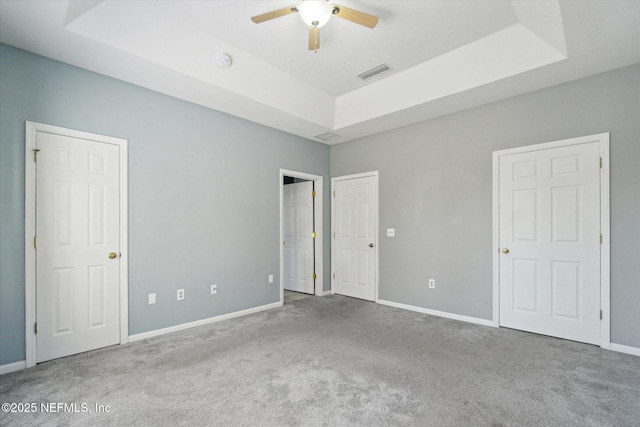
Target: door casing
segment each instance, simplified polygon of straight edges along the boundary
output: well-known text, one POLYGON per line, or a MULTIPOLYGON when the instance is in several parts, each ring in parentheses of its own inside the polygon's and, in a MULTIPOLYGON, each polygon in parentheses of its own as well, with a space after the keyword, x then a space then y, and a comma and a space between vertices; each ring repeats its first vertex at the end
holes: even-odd
POLYGON ((280 250, 280 272, 279 276, 280 292, 280 304, 284 304, 284 190, 284 177, 286 176, 308 180, 314 182, 314 188, 317 194, 314 200, 314 207, 315 229, 316 235, 315 242, 315 270, 316 274, 315 289, 315 296, 324 296, 323 267, 324 269, 323 256, 323 177, 318 175, 284 169, 280 169, 279 177, 280 211, 280 238, 279 242, 280 250))
MULTIPOLYGON (((378 304, 379 298, 379 213, 379 175, 378 171, 372 171, 363 173, 355 174, 332 178, 331 183, 332 201, 334 200, 335 194, 335 183, 339 181, 369 177, 373 177, 376 182, 376 188, 378 192, 376 199, 378 204, 374 205, 376 222, 375 226, 374 247, 375 270, 374 287, 374 302, 378 304)), ((331 238, 331 266, 332 270, 331 287, 331 293, 334 294, 334 278, 336 265, 336 256, 335 239, 331 238)), ((331 205, 332 227, 332 234, 334 229, 333 225, 336 220, 335 204, 333 201, 331 205)))
POLYGON ((312 181, 303 181, 303 182, 287 184, 283 186, 284 197, 283 206, 287 205, 286 195, 288 191, 292 193, 295 206, 294 210, 287 214, 286 208, 283 215, 284 223, 287 224, 289 219, 292 219, 294 224, 293 229, 294 235, 287 237, 286 234, 283 238, 285 249, 285 271, 294 271, 294 276, 291 282, 287 283, 286 273, 284 276, 285 290, 291 290, 311 294, 315 294, 315 287, 318 285, 313 278, 315 266, 315 239, 312 234, 315 230, 313 206, 314 202, 312 181), (306 275, 301 275, 299 270, 301 253, 300 248, 310 249, 305 258, 306 262, 303 263, 306 268, 306 275), (305 230, 301 230, 298 225, 299 219, 304 219, 305 230), (287 249, 293 249, 295 255, 287 257, 287 249), (305 206, 304 214, 301 216, 299 208, 305 206), (299 198, 301 193, 305 195, 302 203, 299 198), (302 237, 296 233, 300 232, 307 233, 302 237))
POLYGON ((603 133, 557 141, 502 150, 493 152, 493 282, 493 326, 500 327, 500 291, 499 270, 500 266, 499 201, 499 170, 500 158, 504 156, 594 142, 599 143, 602 164, 600 178, 600 228, 602 236, 602 241, 600 255, 600 298, 602 314, 601 327, 601 340, 600 347, 610 349, 610 231, 609 170, 609 133, 603 133))
POLYGON ((34 328, 37 316, 36 303, 36 250, 34 246, 34 238, 36 234, 36 164, 34 160, 34 151, 38 132, 44 132, 102 143, 118 145, 120 149, 120 240, 121 244, 120 271, 120 344, 128 344, 128 197, 127 193, 128 183, 128 164, 127 149, 128 141, 124 139, 101 135, 28 121, 25 124, 25 320, 26 368, 36 366, 37 348, 36 334, 34 328))

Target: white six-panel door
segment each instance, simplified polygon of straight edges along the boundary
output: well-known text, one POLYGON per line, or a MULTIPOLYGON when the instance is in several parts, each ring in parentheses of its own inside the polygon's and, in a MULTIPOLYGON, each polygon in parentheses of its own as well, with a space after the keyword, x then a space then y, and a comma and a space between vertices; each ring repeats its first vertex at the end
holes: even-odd
POLYGON ((332 289, 334 293, 372 301, 376 300, 376 272, 377 212, 378 202, 377 175, 345 179, 334 179, 334 188, 335 194, 333 201, 335 206, 333 219, 334 245, 334 264, 333 269, 335 277, 332 282, 332 289))
POLYGON ((312 235, 314 230, 313 217, 313 181, 304 182, 284 185, 283 192, 283 199, 284 209, 283 213, 284 227, 284 289, 299 292, 314 294, 314 241, 312 235))
POLYGON ((499 238, 500 250, 499 261, 500 325, 542 334, 600 345, 600 148, 597 142, 581 144, 502 156, 499 162, 499 238))
POLYGON ((44 132, 37 132, 36 212, 37 256, 36 278, 37 362, 44 361, 114 344, 120 343, 120 263, 119 146, 44 132))

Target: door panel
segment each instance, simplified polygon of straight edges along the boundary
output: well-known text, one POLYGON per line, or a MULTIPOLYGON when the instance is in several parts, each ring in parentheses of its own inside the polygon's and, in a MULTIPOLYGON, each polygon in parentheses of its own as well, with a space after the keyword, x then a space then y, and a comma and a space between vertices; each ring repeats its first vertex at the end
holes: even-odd
POLYGON ((538 295, 537 291, 538 287, 538 260, 532 260, 518 259, 513 261, 513 291, 514 295, 513 310, 537 312, 538 306, 538 295))
POLYGON ((581 267, 580 263, 574 262, 566 262, 552 261, 552 278, 551 282, 552 290, 552 299, 553 303, 552 310, 552 316, 557 316, 576 319, 580 319, 580 278, 581 267))
POLYGON ((55 305, 54 309, 53 330, 53 335, 60 335, 74 332, 74 306, 73 302, 75 293, 73 283, 73 269, 67 268, 57 268, 53 270, 52 293, 53 301, 55 305))
POLYGON ((284 251, 284 289, 299 292, 314 294, 315 286, 313 277, 314 271, 314 241, 312 234, 314 230, 313 217, 313 181, 304 182, 284 185, 283 193, 284 201, 284 251))
POLYGON ((104 266, 89 266, 89 280, 88 284, 89 292, 89 328, 93 328, 103 326, 106 324, 105 318, 106 286, 106 270, 104 266))
POLYGON ((38 155, 36 185, 36 228, 38 237, 36 279, 36 315, 38 324, 36 361, 40 362, 119 343, 120 339, 120 258, 109 259, 108 253, 120 253, 119 158, 119 146, 43 132, 37 132, 38 155))
POLYGON ((536 241, 537 207, 537 191, 533 190, 521 190, 519 191, 514 191, 513 200, 513 209, 518 217, 513 222, 513 232, 514 240, 519 241, 536 241))
POLYGON ((377 241, 376 231, 377 223, 377 176, 357 178, 335 181, 335 216, 336 222, 334 226, 335 240, 336 265, 334 269, 336 275, 333 284, 333 292, 344 295, 374 301, 376 296, 375 282, 376 268, 376 254, 375 245, 377 241))
POLYGON ((580 242, 580 199, 581 187, 562 187, 560 188, 552 188, 552 242, 580 242))
POLYGON ((596 344, 600 342, 600 187, 599 142, 589 143, 503 156, 500 160, 499 198, 500 246, 510 252, 500 254, 500 325, 558 337, 596 344))

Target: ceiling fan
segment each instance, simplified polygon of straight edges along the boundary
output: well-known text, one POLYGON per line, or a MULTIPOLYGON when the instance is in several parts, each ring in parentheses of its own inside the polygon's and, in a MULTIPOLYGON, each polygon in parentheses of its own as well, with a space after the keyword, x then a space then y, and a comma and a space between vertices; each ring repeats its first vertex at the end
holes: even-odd
POLYGON ((303 21, 309 28, 309 34, 308 49, 317 52, 320 46, 320 28, 328 22, 332 15, 339 17, 369 28, 374 28, 378 22, 378 17, 339 5, 330 3, 329 0, 303 0, 297 5, 277 10, 254 16, 250 19, 256 24, 291 14, 299 12, 303 21))

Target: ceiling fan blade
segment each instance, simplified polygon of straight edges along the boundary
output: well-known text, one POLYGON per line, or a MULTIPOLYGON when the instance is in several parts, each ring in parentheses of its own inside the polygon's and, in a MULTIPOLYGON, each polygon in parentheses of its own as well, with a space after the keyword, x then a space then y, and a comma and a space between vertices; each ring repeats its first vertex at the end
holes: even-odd
POLYGON ((259 15, 251 17, 252 21, 257 24, 280 17, 293 13, 298 12, 298 10, 295 6, 293 7, 289 7, 269 12, 259 15))
POLYGON ((371 15, 352 9, 342 6, 334 4, 334 8, 333 15, 348 20, 357 24, 362 25, 369 28, 374 28, 377 24, 379 19, 375 16, 371 15))
POLYGON ((316 52, 320 47, 320 29, 318 28, 309 27, 308 49, 313 51, 316 52))

